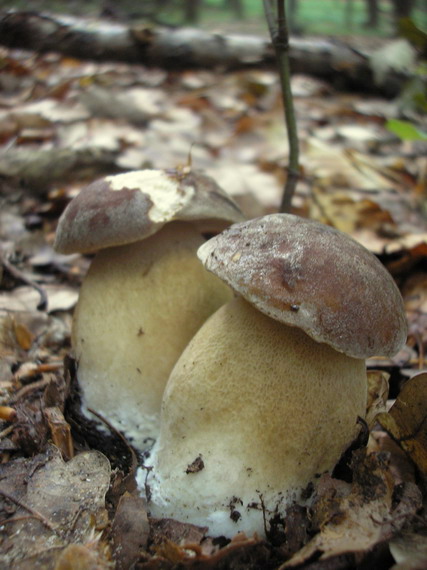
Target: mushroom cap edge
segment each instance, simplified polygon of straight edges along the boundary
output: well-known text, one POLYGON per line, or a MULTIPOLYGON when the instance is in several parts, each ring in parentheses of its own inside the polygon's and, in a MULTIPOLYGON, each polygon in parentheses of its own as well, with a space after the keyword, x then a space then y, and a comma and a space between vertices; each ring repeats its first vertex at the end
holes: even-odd
POLYGON ((62 253, 91 253, 103 248, 123 245, 149 237, 170 221, 189 221, 194 222, 203 229, 204 225, 211 229, 221 230, 231 223, 241 221, 244 217, 236 203, 228 196, 212 178, 198 171, 146 169, 102 178, 83 188, 80 192, 68 205, 59 219, 54 246, 56 250, 62 253))
POLYGON ((374 255, 348 235, 318 222, 289 214, 272 214, 233 225, 201 246, 197 254, 206 267, 262 312, 279 322, 300 328, 316 341, 325 343, 337 350, 355 358, 365 359, 371 356, 393 356, 404 344, 408 332, 402 297, 390 274, 374 255))

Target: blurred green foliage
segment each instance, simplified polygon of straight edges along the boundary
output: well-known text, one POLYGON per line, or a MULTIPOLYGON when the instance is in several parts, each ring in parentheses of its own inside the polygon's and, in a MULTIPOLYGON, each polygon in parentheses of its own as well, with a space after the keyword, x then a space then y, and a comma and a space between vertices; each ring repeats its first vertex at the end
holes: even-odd
POLYGON ((405 85, 399 98, 400 106, 403 112, 409 110, 424 115, 427 113, 427 33, 422 30, 410 19, 404 19, 400 21, 399 35, 407 40, 418 52, 418 62, 412 78, 405 85))
POLYGON ((402 140, 417 141, 415 140, 427 141, 427 132, 423 131, 410 122, 401 120, 393 119, 389 119, 386 124, 386 128, 391 132, 397 136, 402 140))

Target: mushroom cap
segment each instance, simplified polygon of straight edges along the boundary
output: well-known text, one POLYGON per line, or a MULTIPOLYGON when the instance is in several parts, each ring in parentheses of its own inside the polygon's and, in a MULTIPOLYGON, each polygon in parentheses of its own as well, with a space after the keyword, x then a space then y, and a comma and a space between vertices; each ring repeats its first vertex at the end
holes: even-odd
POLYGON ((145 238, 153 234, 170 221, 194 221, 206 231, 221 230, 231 223, 243 220, 244 216, 236 204, 216 183, 213 179, 197 171, 177 170, 142 170, 106 177, 92 183, 83 189, 69 204, 59 220, 54 247, 60 253, 89 253, 108 247, 128 244, 145 238))
POLYGON ((197 253, 207 269, 214 273, 263 313, 278 321, 301 329, 316 341, 328 344, 338 351, 353 357, 363 359, 376 355, 392 356, 405 344, 407 327, 403 303, 400 293, 390 274, 373 254, 349 236, 321 223, 288 214, 273 214, 234 225, 201 246, 197 253))

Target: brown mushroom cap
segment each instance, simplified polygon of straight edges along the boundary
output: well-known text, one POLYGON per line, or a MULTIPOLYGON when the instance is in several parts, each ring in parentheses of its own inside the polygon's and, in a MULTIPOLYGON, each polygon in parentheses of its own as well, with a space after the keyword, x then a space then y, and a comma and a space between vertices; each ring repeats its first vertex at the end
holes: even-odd
POLYGON ((324 343, 352 357, 364 359, 374 355, 393 356, 406 341, 407 328, 402 298, 391 276, 375 256, 349 236, 323 224, 288 214, 273 214, 234 225, 201 246, 198 251, 199 257, 208 269, 222 279, 259 310, 274 319, 288 325, 298 327, 315 340, 324 343))
POLYGON ((216 229, 222 229, 227 225, 244 219, 237 205, 216 183, 213 179, 197 171, 171 170, 140 170, 108 177, 98 180, 86 187, 71 201, 60 218, 56 234, 55 249, 62 253, 82 252, 87 253, 108 247, 128 244, 145 238, 153 234, 170 221, 186 221, 203 222, 206 230, 212 229, 211 221, 216 229))

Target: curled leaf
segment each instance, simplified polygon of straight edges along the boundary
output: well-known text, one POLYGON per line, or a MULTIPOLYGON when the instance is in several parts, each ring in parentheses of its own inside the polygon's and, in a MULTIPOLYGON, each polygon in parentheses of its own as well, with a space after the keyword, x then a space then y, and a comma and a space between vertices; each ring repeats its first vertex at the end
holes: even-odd
POLYGON ((418 467, 422 473, 427 474, 427 373, 422 373, 413 377, 405 383, 396 401, 388 413, 382 413, 377 418, 382 427, 395 439, 411 458, 418 467))
POLYGON ((366 420, 367 424, 371 429, 376 420, 378 414, 386 411, 386 406, 389 389, 389 374, 379 370, 370 370, 367 375, 368 379, 368 394, 366 420))

